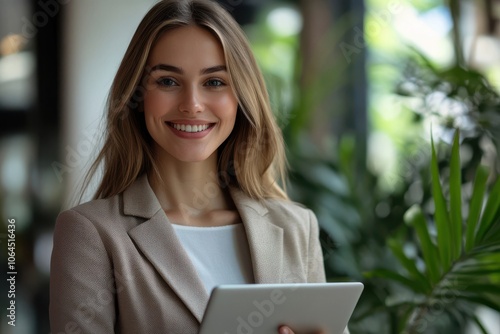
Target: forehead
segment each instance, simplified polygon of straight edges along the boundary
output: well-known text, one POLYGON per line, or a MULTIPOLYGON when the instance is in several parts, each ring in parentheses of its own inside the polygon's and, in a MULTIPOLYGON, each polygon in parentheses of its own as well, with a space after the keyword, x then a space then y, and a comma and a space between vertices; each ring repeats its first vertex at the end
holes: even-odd
POLYGON ((186 70, 190 68, 204 68, 219 65, 225 65, 225 59, 222 45, 218 38, 208 30, 198 26, 193 25, 189 25, 168 30, 161 35, 153 47, 149 55, 148 60, 149 65, 153 66, 161 63, 180 67, 186 70))

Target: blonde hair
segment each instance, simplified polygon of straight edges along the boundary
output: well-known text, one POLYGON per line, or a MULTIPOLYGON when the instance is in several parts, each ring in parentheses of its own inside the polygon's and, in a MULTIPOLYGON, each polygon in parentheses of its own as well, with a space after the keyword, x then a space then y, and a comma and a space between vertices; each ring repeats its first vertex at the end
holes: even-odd
POLYGON ((104 144, 83 182, 87 185, 102 164, 104 174, 93 198, 106 198, 121 193, 142 174, 153 172, 159 175, 152 152, 152 140, 145 126, 144 115, 141 111, 147 73, 146 64, 150 51, 164 31, 188 25, 195 25, 207 29, 217 36, 223 48, 231 85, 239 103, 235 126, 231 134, 218 150, 218 177, 221 184, 236 186, 252 198, 287 198, 286 194, 276 181, 285 182, 286 162, 284 145, 281 131, 274 120, 265 83, 244 33, 228 12, 215 2, 207 0, 163 0, 154 5, 140 23, 129 45, 115 77, 108 97, 107 110, 107 124, 104 144))

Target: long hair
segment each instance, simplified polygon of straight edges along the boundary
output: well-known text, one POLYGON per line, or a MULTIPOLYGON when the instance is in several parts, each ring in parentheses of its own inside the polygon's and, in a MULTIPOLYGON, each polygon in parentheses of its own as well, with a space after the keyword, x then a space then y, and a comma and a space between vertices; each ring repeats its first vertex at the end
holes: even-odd
POLYGON ((152 151, 152 140, 145 126, 144 114, 140 112, 142 106, 148 72, 146 64, 150 52, 159 38, 165 31, 188 25, 195 25, 208 30, 217 36, 221 43, 224 53, 231 86, 238 101, 238 108, 235 126, 231 134, 218 149, 218 181, 239 188, 252 198, 287 198, 286 194, 276 181, 285 182, 286 162, 284 145, 281 131, 274 120, 265 83, 244 33, 229 13, 214 1, 206 0, 163 0, 153 6, 140 23, 129 45, 115 77, 108 97, 105 140, 102 148, 84 179, 84 184, 88 185, 98 169, 102 167, 103 175, 94 198, 107 198, 122 192, 142 174, 152 172, 159 175, 152 151))

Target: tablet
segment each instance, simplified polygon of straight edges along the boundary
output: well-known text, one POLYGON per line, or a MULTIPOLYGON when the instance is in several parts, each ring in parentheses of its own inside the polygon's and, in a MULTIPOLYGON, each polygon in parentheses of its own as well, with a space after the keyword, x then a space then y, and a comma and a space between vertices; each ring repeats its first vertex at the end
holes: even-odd
POLYGON ((322 329, 328 334, 342 334, 355 307, 363 289, 363 284, 358 282, 352 283, 311 283, 222 285, 213 289, 202 322, 199 334, 276 334, 279 326, 285 324, 300 333, 307 333, 314 329, 322 329))

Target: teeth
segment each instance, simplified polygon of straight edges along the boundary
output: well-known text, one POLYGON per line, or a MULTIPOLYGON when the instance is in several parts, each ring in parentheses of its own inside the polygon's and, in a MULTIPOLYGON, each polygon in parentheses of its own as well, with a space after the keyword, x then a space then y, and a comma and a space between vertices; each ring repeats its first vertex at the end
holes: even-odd
POLYGON ((202 125, 190 125, 178 124, 172 123, 172 126, 177 130, 191 133, 200 132, 206 130, 209 126, 208 124, 202 125))

